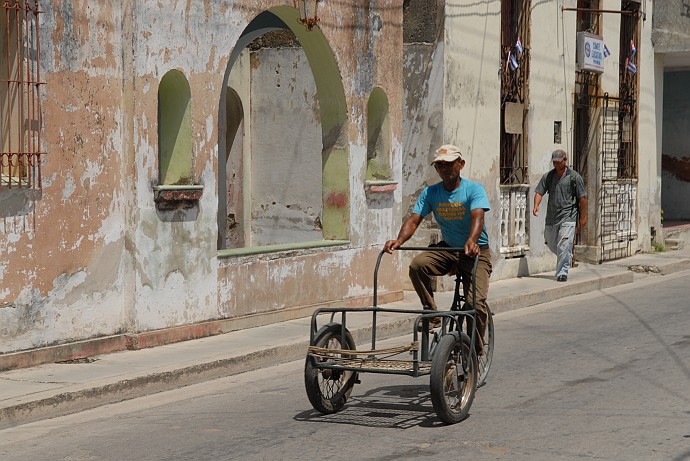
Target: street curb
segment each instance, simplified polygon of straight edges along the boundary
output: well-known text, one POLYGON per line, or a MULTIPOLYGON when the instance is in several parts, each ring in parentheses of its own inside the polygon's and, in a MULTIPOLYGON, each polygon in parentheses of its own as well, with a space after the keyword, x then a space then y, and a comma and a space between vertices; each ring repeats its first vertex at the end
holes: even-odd
POLYGON ((566 297, 602 290, 608 288, 634 282, 634 273, 629 271, 609 275, 604 277, 593 280, 588 280, 575 283, 568 282, 561 284, 554 284, 553 288, 537 292, 523 293, 517 293, 507 296, 495 299, 490 299, 489 303, 492 311, 498 313, 528 307, 553 301, 566 297))
POLYGON ((678 272, 690 269, 690 259, 685 259, 673 262, 661 266, 660 271, 661 275, 668 275, 675 272, 678 272))

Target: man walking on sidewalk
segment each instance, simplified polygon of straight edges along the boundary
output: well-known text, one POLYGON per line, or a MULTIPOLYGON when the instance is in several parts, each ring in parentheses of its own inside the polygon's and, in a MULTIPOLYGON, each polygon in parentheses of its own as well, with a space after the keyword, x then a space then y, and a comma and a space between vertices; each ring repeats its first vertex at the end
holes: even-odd
POLYGON ((544 234, 546 243, 551 252, 557 255, 556 279, 560 282, 566 282, 573 255, 574 235, 587 225, 587 195, 581 175, 567 166, 567 156, 564 150, 559 149, 552 152, 551 158, 554 169, 543 175, 535 189, 533 215, 538 216, 539 206, 545 193, 549 194, 544 234))
MULTIPOLYGON (((486 301, 488 294, 489 280, 492 269, 488 236, 484 221, 484 213, 490 209, 488 198, 482 184, 460 177, 460 173, 466 164, 458 147, 452 145, 444 145, 437 150, 432 164, 435 168, 442 181, 425 188, 420 195, 411 215, 403 224, 396 239, 387 241, 384 246, 384 251, 390 253, 411 238, 424 217, 432 212, 441 230, 443 240, 437 245, 464 248, 464 255, 459 255, 453 252, 422 252, 413 259, 409 269, 409 276, 425 310, 437 310, 431 286, 431 277, 445 275, 458 268, 468 282, 463 287, 467 302, 472 306, 472 291, 469 286, 475 256, 479 255, 476 277, 476 307, 478 319, 478 332, 483 335, 487 319, 486 301)), ((435 327, 440 323, 440 319, 436 318, 435 327)))

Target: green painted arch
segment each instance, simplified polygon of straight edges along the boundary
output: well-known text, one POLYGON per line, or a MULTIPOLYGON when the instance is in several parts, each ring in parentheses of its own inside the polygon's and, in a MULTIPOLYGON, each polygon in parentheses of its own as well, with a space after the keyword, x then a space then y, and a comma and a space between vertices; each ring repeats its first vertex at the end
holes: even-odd
POLYGON ((159 161, 159 183, 168 185, 177 184, 192 184, 192 136, 191 113, 191 92, 189 84, 183 73, 176 70, 169 70, 161 80, 158 92, 159 161))
POLYGON ((389 108, 389 103, 385 91, 380 88, 376 87, 371 92, 367 105, 367 162, 366 181, 383 180, 390 180, 392 177, 391 163, 390 159, 391 139, 389 108))
POLYGON ((319 104, 323 144, 322 159, 323 239, 328 240, 347 240, 349 235, 350 213, 349 168, 348 116, 347 106, 342 79, 335 56, 326 38, 320 28, 316 27, 309 31, 299 22, 299 10, 286 6, 277 6, 259 14, 246 28, 232 53, 226 74, 226 81, 230 69, 244 47, 255 38, 271 30, 286 28, 294 33, 301 45, 310 65, 316 87, 319 104))

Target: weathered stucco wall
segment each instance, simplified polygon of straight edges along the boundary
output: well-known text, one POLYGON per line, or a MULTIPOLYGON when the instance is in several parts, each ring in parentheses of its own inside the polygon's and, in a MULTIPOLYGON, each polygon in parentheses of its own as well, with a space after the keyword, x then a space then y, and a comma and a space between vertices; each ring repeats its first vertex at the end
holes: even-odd
POLYGON ((652 242, 652 228, 658 234, 661 229, 661 166, 659 160, 660 155, 657 138, 660 134, 657 129, 657 124, 661 124, 662 120, 657 119, 657 105, 659 101, 656 94, 658 79, 662 77, 656 70, 655 51, 652 42, 652 35, 653 17, 649 18, 653 5, 645 6, 647 17, 640 24, 640 45, 637 52, 639 57, 638 69, 639 75, 638 122, 638 194, 637 201, 638 205, 636 250, 650 251, 652 242))
POLYGON ((122 5, 109 2, 91 2, 88 8, 67 2, 42 1, 42 23, 51 25, 41 29, 41 75, 46 82, 46 94, 43 103, 43 147, 49 154, 43 158, 43 188, 39 196, 31 198, 33 210, 29 216, 5 215, 0 243, 0 353, 49 344, 57 340, 80 339, 112 333, 126 328, 127 319, 122 312, 127 293, 127 270, 130 266, 125 254, 128 177, 123 159, 125 114, 120 104, 123 97, 122 45, 125 41, 121 29, 122 5))
MULTIPOLYGON (((41 22, 41 74, 45 80, 43 189, 37 197, 23 191, 0 192, 0 279, 0 353, 125 332, 138 332, 215 319, 266 315, 264 321, 308 314, 313 307, 335 303, 363 303, 371 294, 374 263, 384 241, 394 236, 422 187, 438 180, 429 164, 434 149, 444 141, 459 145, 468 159, 463 175, 483 183, 493 207, 486 220, 494 255, 494 279, 552 269, 554 258, 543 245, 543 216, 531 219, 529 255, 517 262, 499 258, 499 243, 500 1, 449 3, 428 0, 404 3, 410 12, 419 11, 403 45, 403 0, 385 0, 321 4, 319 29, 307 33, 296 21, 295 12, 279 1, 196 2, 45 0, 41 22), (192 105, 192 181, 204 188, 200 199, 185 208, 165 210, 154 202, 155 187, 160 183, 158 157, 158 89, 161 78, 172 69, 182 72, 190 85, 192 105), (219 229, 232 211, 245 221, 251 210, 252 191, 271 195, 283 218, 292 198, 278 193, 287 180, 310 186, 288 191, 311 208, 322 207, 324 237, 338 240, 337 246, 301 245, 271 250, 241 249, 248 229, 230 237, 235 247, 219 251, 219 229), (235 55, 254 38, 243 34, 248 25, 262 31, 280 24, 276 17, 288 18, 308 58, 316 90, 289 83, 284 94, 283 78, 308 81, 304 59, 263 50, 255 64, 297 66, 282 74, 269 74, 251 90, 246 67, 236 81, 229 77, 235 55), (367 104, 374 87, 384 93, 389 105, 391 183, 377 189, 365 183, 367 160, 367 104), (242 124, 242 146, 227 145, 227 85, 235 85, 244 115, 250 114, 252 94, 259 90, 257 119, 242 124), (308 127, 297 135, 310 150, 308 159, 294 148, 276 166, 266 154, 287 141, 281 135, 294 127, 308 127), (267 139, 255 128, 273 123, 267 139)), ((561 6, 576 6, 574 2, 532 2, 530 104, 528 109, 530 185, 552 166, 547 155, 553 148, 553 121, 563 121, 563 148, 572 151, 572 120, 575 67, 575 13, 561 11, 561 6)), ((640 55, 638 229, 643 248, 659 202, 659 169, 656 154, 653 50, 649 20, 642 24, 640 55)), ((382 293, 399 290, 407 280, 404 256, 385 257, 380 281, 382 293)), ((617 18, 604 17, 604 32, 613 56, 617 56, 617 18)), ((616 92, 615 61, 607 61, 603 89, 616 92)), ((415 238, 426 245, 435 231, 430 223, 415 238)), ((609 0, 602 7, 616 9, 621 5, 609 0)))
MULTIPOLYGON (((220 284, 219 289, 219 314, 224 317, 233 317, 282 312, 282 319, 309 315, 314 308, 330 305, 366 305, 371 303, 374 263, 379 252, 378 248, 362 250, 342 248, 328 253, 303 250, 289 255, 269 254, 235 258, 222 261, 219 273, 220 284)), ((379 273, 379 286, 398 286, 400 282, 396 262, 393 257, 387 255, 383 258, 379 273)))
POLYGON ((650 6, 653 10, 653 25, 654 29, 652 37, 657 53, 684 52, 690 51, 690 4, 685 0, 657 0, 650 6))
MULTIPOLYGON (((302 271, 304 251, 261 257, 216 258, 216 178, 218 110, 223 78, 233 49, 243 27, 228 29, 227 24, 238 24, 237 12, 244 13, 248 21, 261 11, 252 1, 246 7, 236 4, 234 11, 224 11, 215 5, 185 13, 190 16, 155 41, 150 38, 160 35, 160 26, 150 25, 142 56, 166 56, 169 67, 191 68, 189 78, 194 100, 193 121, 195 125, 194 169, 205 190, 198 209, 162 218, 151 206, 144 215, 146 194, 140 194, 142 221, 152 226, 155 239, 142 237, 139 244, 156 251, 147 251, 141 268, 136 303, 140 329, 157 328, 218 317, 232 317, 339 300, 361 294, 350 286, 350 278, 343 279, 343 269, 357 264, 372 265, 371 256, 357 251, 307 250, 311 262, 306 274, 302 271), (203 26, 203 33, 194 33, 194 43, 214 44, 201 51, 187 45, 193 25, 203 26), (273 261, 270 270, 265 267, 265 259, 273 261), (338 284, 324 283, 331 280, 341 280, 338 284), (153 48, 152 42, 160 44, 160 50, 153 48), (171 254, 169 248, 176 248, 177 254, 171 254), (303 289, 305 282, 309 284, 310 290, 303 289)), ((383 25, 391 29, 390 35, 377 35, 367 29, 376 25, 374 4, 369 11, 356 5, 343 5, 343 11, 323 9, 321 28, 340 71, 350 121, 346 127, 346 136, 338 139, 352 139, 345 147, 349 152, 350 182, 353 190, 361 186, 361 177, 353 172, 361 171, 359 153, 364 145, 365 120, 358 117, 374 84, 380 81, 393 88, 389 96, 392 105, 399 104, 400 92, 395 90, 399 72, 394 53, 388 53, 389 59, 375 60, 372 53, 366 54, 367 48, 395 44, 395 10, 384 9, 380 16, 383 25)), ((251 191, 267 191, 262 185, 280 184, 285 168, 271 172, 256 119, 251 119, 251 191)), ((380 212, 362 206, 353 192, 349 204, 351 212, 347 232, 354 247, 379 238, 379 233, 368 233, 357 239, 362 223, 374 221, 380 212)), ((267 94, 258 96, 257 104, 268 109, 270 98, 298 98, 304 95, 267 94)), ((400 138, 400 115, 392 114, 393 137, 400 138)), ((155 156, 147 142, 145 148, 140 148, 142 162, 155 156)), ((304 139, 306 147, 318 142, 312 134, 304 139)), ((275 138, 270 146, 281 145, 287 138, 275 138)), ((159 75, 165 69, 151 68, 151 75, 159 75)), ((313 103, 307 124, 313 126, 313 103)), ((299 117, 293 112, 292 126, 299 124, 299 117)), ((149 177, 154 170, 142 171, 141 178, 149 177)), ((300 72, 290 69, 282 79, 300 72)), ((272 123, 265 111, 265 118, 260 124, 272 123)), ((302 180, 309 176, 308 171, 300 171, 302 180)), ((284 117, 288 106, 277 111, 284 117)))
POLYGON ((133 308, 135 319, 134 330, 142 331, 179 325, 217 318, 217 292, 215 255, 217 251, 217 179, 218 111, 226 60, 241 31, 227 24, 241 24, 242 16, 232 10, 228 4, 165 2, 133 2, 133 20, 135 24, 133 98, 134 157, 136 181, 131 219, 133 247, 132 254, 136 265, 133 308), (192 146, 193 182, 204 186, 203 196, 193 208, 167 211, 159 210, 153 201, 153 186, 158 184, 157 96, 160 79, 171 69, 177 69, 185 75, 191 88, 192 112, 192 146))
POLYGON ((219 179, 219 248, 243 248, 246 242, 250 242, 250 230, 251 186, 251 145, 252 133, 250 119, 251 70, 250 53, 248 48, 236 61, 228 78, 225 100, 225 132, 220 130, 219 144, 224 145, 226 150, 219 149, 218 175, 219 179))
POLYGON ((252 153, 251 158, 251 246, 314 241, 322 240, 322 153, 323 146, 316 89, 311 69, 302 48, 268 48, 252 53, 251 94, 252 153))
MULTIPOLYGON (((43 188, 39 197, 30 198, 26 193, 3 193, 0 202, 4 219, 0 247, 0 353, 125 332, 137 332, 215 319, 341 302, 370 296, 372 271, 379 246, 391 232, 395 204, 401 200, 401 189, 368 197, 363 182, 366 165, 366 103, 375 86, 384 90, 390 106, 391 160, 399 167, 402 138, 402 86, 402 1, 389 1, 326 5, 319 9, 324 40, 311 47, 333 59, 335 72, 320 81, 328 87, 328 109, 317 113, 311 100, 307 125, 328 126, 324 132, 300 138, 309 147, 324 141, 324 164, 332 180, 334 167, 341 175, 323 188, 325 212, 342 219, 334 231, 350 238, 350 245, 277 252, 262 256, 218 256, 218 191, 245 202, 249 194, 218 178, 220 147, 225 147, 225 87, 231 55, 246 26, 259 14, 274 7, 285 8, 282 2, 266 1, 212 2, 104 1, 42 1, 41 68, 45 79, 43 188), (158 87, 162 76, 175 68, 189 81, 192 103, 192 181, 204 187, 202 197, 190 207, 165 210, 154 203, 154 187, 158 185, 158 87), (336 106, 330 98, 343 98, 336 106)), ((287 166, 300 168, 295 181, 318 175, 321 164, 300 158, 281 167, 281 174, 288 175, 287 166)), ((278 183, 268 163, 256 170, 266 176, 249 188, 278 183)), ((382 276, 382 291, 400 289, 398 276, 382 276)), ((265 92, 266 103, 273 96, 294 102, 303 96, 265 92)), ((229 171, 245 173, 245 162, 230 162, 229 171)), ((282 76, 302 79, 303 67, 282 76)), ((252 140, 251 127, 243 125, 244 140, 252 140)), ((244 205, 222 209, 244 213, 244 205)), ((244 142, 241 155, 253 147, 244 142)), ((292 120, 290 126, 302 126, 300 120, 292 120)), ((281 116, 284 121, 289 109, 283 108, 281 116)))
MULTIPOLYGON (((390 131, 390 158, 395 180, 400 181, 400 177, 395 172, 399 171, 402 151, 402 117, 401 112, 403 92, 402 85, 402 1, 380 1, 363 2, 361 9, 348 13, 350 23, 347 27, 340 16, 333 25, 339 29, 338 37, 344 41, 330 42, 338 54, 352 53, 354 59, 342 61, 343 66, 340 70, 346 89, 351 121, 350 127, 350 199, 351 203, 350 216, 351 225, 349 239, 355 247, 374 246, 380 248, 391 233, 397 211, 394 206, 403 198, 399 182, 394 190, 368 194, 364 182, 366 176, 367 156, 367 104, 374 88, 379 88, 388 99, 390 131)), ((349 7, 343 4, 344 11, 351 11, 349 7)))

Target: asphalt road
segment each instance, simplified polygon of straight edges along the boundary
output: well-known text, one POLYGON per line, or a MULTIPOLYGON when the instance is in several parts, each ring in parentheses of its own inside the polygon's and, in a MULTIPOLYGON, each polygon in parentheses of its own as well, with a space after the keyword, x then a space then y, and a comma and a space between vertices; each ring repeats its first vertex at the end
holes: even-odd
POLYGON ((487 384, 478 390, 469 419, 449 427, 439 422, 430 403, 428 379, 366 374, 362 376, 362 384, 356 386, 348 406, 340 413, 323 417, 312 410, 303 388, 303 362, 294 362, 71 415, 0 431, 0 457, 3 461, 112 460, 267 460, 327 459, 332 460, 405 460, 445 457, 478 460, 689 460, 690 454, 690 271, 664 276, 651 276, 635 284, 496 315, 495 361, 487 384))

